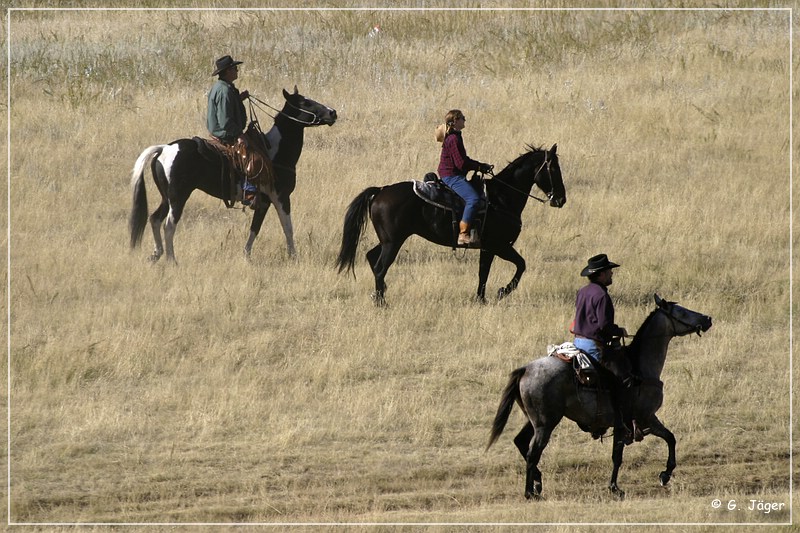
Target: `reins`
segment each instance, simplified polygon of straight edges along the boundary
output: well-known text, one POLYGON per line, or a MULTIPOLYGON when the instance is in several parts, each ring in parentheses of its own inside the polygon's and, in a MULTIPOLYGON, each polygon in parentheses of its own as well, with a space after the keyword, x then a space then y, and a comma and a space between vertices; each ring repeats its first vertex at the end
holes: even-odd
MULTIPOLYGON (((287 106, 300 112, 310 115, 314 118, 309 122, 292 116, 279 109, 274 107, 267 103, 249 94, 248 100, 250 101, 251 109, 256 106, 262 110, 265 110, 258 105, 260 104, 274 111, 278 114, 290 120, 306 126, 313 126, 321 123, 321 118, 313 112, 302 109, 286 101, 287 106)), ((273 119, 276 117, 270 115, 273 119)))
MULTIPOLYGON (((549 193, 547 199, 541 199, 534 195, 517 188, 503 181, 492 179, 493 182, 499 183, 512 190, 535 200, 543 204, 549 201, 552 197, 552 177, 550 174, 550 160, 546 157, 542 164, 536 172, 534 176, 534 183, 541 170, 546 166, 551 187, 551 193, 549 193)), ((490 170, 489 174, 494 178, 495 177, 494 173, 490 170)))

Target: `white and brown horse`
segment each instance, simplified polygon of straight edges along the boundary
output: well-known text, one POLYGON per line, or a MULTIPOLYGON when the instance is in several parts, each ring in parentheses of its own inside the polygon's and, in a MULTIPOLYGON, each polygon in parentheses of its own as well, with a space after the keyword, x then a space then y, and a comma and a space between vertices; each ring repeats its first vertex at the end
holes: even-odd
MULTIPOLYGON (((185 205, 193 191, 197 189, 217 198, 228 198, 231 184, 226 179, 222 161, 201 154, 199 144, 193 139, 180 139, 167 144, 150 146, 140 154, 134 166, 132 177, 133 202, 129 223, 131 249, 140 244, 148 219, 148 210, 144 179, 145 168, 150 165, 154 180, 161 195, 161 203, 149 218, 156 246, 150 260, 157 261, 166 251, 167 259, 174 261, 174 235, 185 205), (164 242, 160 235, 164 226, 164 242)), ((295 85, 293 94, 283 90, 285 104, 275 117, 273 126, 265 135, 275 174, 274 182, 261 188, 251 224, 249 237, 243 250, 249 258, 254 242, 260 230, 270 205, 274 205, 285 233, 289 256, 295 255, 290 196, 296 185, 296 165, 302 152, 305 127, 333 125, 337 118, 336 110, 302 96, 295 85)))

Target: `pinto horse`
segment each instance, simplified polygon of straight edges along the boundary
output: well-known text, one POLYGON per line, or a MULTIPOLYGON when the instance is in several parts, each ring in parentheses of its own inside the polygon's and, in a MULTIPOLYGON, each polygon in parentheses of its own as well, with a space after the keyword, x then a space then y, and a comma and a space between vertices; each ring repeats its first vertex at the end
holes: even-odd
MULTIPOLYGON (((134 166, 132 177, 133 203, 129 221, 131 249, 139 245, 145 229, 148 211, 144 179, 145 166, 150 164, 154 180, 161 195, 161 203, 149 218, 155 241, 155 249, 149 260, 155 262, 166 252, 168 259, 174 261, 174 235, 185 205, 193 191, 197 189, 217 198, 226 198, 230 183, 222 177, 225 173, 221 160, 209 160, 199 152, 198 144, 192 139, 180 139, 168 144, 150 146, 141 153, 134 166), (161 236, 161 227, 164 226, 165 248, 161 236)), ((302 152, 305 127, 333 125, 337 118, 336 110, 302 96, 295 85, 293 94, 283 90, 285 104, 275 117, 273 126, 265 135, 275 175, 274 182, 260 186, 259 194, 250 228, 250 234, 244 249, 245 255, 249 257, 270 205, 274 204, 286 237, 289 256, 295 255, 290 198, 296 184, 296 165, 302 152)))
MULTIPOLYGON (((411 181, 380 187, 368 187, 352 201, 346 212, 341 248, 337 261, 338 272, 346 270, 353 272, 358 243, 365 228, 368 214, 380 242, 365 255, 375 277, 375 303, 385 305, 385 276, 403 244, 411 235, 416 234, 433 243, 444 246, 455 246, 452 214, 444 209, 427 203, 415 194, 411 181)), ((527 202, 534 183, 547 195, 549 206, 560 208, 566 203, 566 196, 555 145, 549 150, 528 146, 528 150, 510 163, 492 179, 486 181, 486 194, 488 205, 483 227, 479 265, 478 301, 485 302, 486 285, 493 260, 498 257, 515 264, 516 271, 511 281, 498 291, 498 298, 503 298, 516 288, 526 267, 525 261, 513 247, 522 227, 521 214, 527 202)))
MULTIPOLYGON (((599 388, 590 389, 578 384, 572 365, 554 357, 542 357, 512 372, 501 399, 493 424, 487 450, 501 434, 516 402, 524 412, 528 421, 513 441, 526 462, 525 497, 539 499, 542 492, 542 477, 538 463, 554 429, 564 417, 574 420, 581 429, 598 438, 614 425, 614 407, 608 390, 599 388)), ((653 434, 664 440, 668 447, 668 457, 665 470, 659 474, 660 484, 666 487, 676 466, 675 437, 655 415, 663 403, 663 383, 659 379, 665 363, 669 343, 673 337, 705 332, 712 326, 712 318, 655 296, 656 308, 644 321, 626 350, 633 367, 633 372, 641 378, 641 383, 632 391, 632 416, 642 435, 653 434)), ((623 435, 614 432, 612 454, 613 467, 608 489, 621 500, 625 493, 617 485, 618 472, 622 462, 625 443, 623 435)))

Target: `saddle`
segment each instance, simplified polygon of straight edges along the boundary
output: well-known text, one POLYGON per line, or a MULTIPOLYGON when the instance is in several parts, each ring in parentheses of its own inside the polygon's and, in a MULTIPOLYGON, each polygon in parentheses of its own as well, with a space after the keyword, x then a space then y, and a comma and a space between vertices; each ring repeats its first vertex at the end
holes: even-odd
POLYGON ((257 122, 253 121, 249 125, 243 135, 245 143, 238 142, 232 145, 228 145, 213 137, 207 139, 194 136, 192 140, 196 143, 198 153, 209 162, 221 164, 222 170, 220 177, 223 191, 229 190, 229 194, 222 199, 228 207, 232 207, 237 199, 241 200, 241 189, 237 183, 246 181, 255 186, 260 188, 274 185, 275 176, 271 161, 267 155, 269 147, 265 137, 261 134, 257 122), (226 181, 230 187, 225 186, 226 181))
POLYGON ((548 356, 556 357, 572 365, 578 383, 586 387, 593 388, 599 388, 601 381, 599 373, 591 359, 587 354, 579 349, 572 342, 566 342, 559 345, 548 345, 547 350, 548 356))
MULTIPOLYGON (((455 217, 460 218, 465 206, 464 199, 449 187, 433 172, 429 172, 424 176, 423 181, 413 180, 413 190, 418 197, 430 204, 453 213, 455 217)), ((477 210, 479 217, 486 211, 487 205, 485 198, 485 194, 481 194, 481 199, 478 205, 477 210)))

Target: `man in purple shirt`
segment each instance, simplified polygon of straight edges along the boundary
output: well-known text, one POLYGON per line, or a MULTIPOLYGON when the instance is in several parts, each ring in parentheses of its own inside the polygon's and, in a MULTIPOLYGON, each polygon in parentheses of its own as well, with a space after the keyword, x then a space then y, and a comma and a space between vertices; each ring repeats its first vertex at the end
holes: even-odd
POLYGON ((620 266, 610 261, 605 253, 591 257, 580 275, 589 278, 589 283, 578 291, 576 299, 576 313, 571 332, 575 335, 574 345, 592 358, 613 375, 611 386, 611 395, 615 405, 616 417, 615 430, 621 429, 627 444, 631 441, 631 388, 634 383, 634 379, 631 373, 631 364, 623 351, 612 344, 615 338, 627 336, 626 330, 615 323, 613 303, 607 288, 613 281, 613 269, 620 266))

